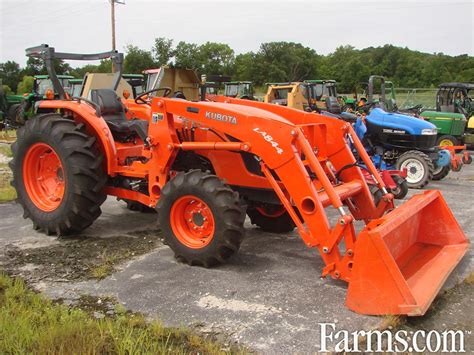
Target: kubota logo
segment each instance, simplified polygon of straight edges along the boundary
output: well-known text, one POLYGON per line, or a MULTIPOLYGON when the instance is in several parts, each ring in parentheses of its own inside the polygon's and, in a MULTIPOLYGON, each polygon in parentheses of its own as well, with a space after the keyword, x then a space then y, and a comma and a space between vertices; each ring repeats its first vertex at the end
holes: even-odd
POLYGON ((235 116, 227 115, 219 113, 212 112, 208 111, 206 111, 205 116, 206 118, 218 121, 225 122, 223 123, 237 124, 237 119, 235 116))

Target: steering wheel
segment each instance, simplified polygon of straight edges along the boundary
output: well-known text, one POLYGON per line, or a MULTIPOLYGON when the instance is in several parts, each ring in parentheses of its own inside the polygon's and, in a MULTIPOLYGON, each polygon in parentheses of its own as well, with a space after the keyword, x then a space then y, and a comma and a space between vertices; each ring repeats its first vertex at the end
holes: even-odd
POLYGON ((367 103, 361 106, 359 106, 357 107, 357 111, 359 111, 361 110, 365 112, 366 113, 368 113, 372 107, 376 105, 376 103, 374 102, 369 102, 371 103, 367 103))
POLYGON ((150 103, 143 98, 145 96, 146 96, 151 93, 160 91, 164 91, 163 96, 163 97, 167 97, 172 91, 172 89, 168 87, 164 87, 162 88, 158 88, 147 91, 142 93, 135 98, 135 103, 140 104, 148 104, 150 103))

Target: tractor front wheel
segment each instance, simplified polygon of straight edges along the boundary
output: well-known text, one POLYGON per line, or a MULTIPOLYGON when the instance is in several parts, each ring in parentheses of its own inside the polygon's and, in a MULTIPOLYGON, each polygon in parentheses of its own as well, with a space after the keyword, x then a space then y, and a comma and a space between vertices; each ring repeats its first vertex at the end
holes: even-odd
POLYGON ((288 233, 294 230, 295 225, 291 217, 283 205, 263 205, 265 206, 254 207, 250 207, 247 209, 247 213, 253 225, 256 225, 262 229, 263 231, 275 233, 288 233))
POLYGON ((102 156, 95 147, 95 138, 88 136, 85 132, 82 125, 78 125, 73 121, 56 114, 44 114, 27 121, 25 125, 17 131, 17 140, 12 146, 13 158, 10 164, 13 174, 13 180, 12 185, 16 188, 18 199, 24 210, 24 218, 30 218, 33 222, 34 228, 43 231, 47 234, 67 235, 80 232, 92 224, 101 213, 100 207, 107 197, 101 191, 106 181, 106 176, 102 168, 102 156))
POLYGON ((193 170, 185 173, 179 173, 163 187, 157 207, 159 223, 166 242, 174 252, 177 259, 192 265, 208 267, 223 263, 235 253, 237 252, 244 236, 244 228, 245 212, 241 206, 238 194, 220 180, 217 176, 197 170, 193 170))
POLYGON ((396 162, 396 166, 397 170, 407 169, 407 174, 406 181, 409 188, 421 189, 428 184, 430 179, 432 179, 432 175, 434 170, 434 165, 430 158, 424 153, 416 150, 412 150, 404 153, 398 158, 396 162))

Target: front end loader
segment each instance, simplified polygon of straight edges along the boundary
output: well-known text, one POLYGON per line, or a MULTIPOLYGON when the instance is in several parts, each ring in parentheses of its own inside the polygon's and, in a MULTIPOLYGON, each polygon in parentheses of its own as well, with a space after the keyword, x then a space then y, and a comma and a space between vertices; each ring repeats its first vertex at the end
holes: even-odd
MULTIPOLYGON (((162 95, 153 97, 148 91, 131 101, 118 98, 112 88, 92 91, 90 100, 62 97, 58 100, 44 100, 39 105, 43 113, 28 121, 18 132, 18 140, 13 146, 14 157, 11 164, 14 175, 14 184, 25 216, 31 219, 35 228, 48 234, 67 235, 81 232, 99 217, 101 204, 108 195, 139 202, 157 209, 159 223, 166 241, 178 260, 191 264, 208 267, 225 262, 239 249, 244 233, 245 214, 263 230, 287 232, 296 227, 307 248, 317 248, 325 264, 322 275, 348 282, 347 306, 358 313, 423 315, 447 278, 468 249, 468 241, 439 191, 427 191, 414 197, 397 207, 350 124, 332 117, 254 101, 215 96, 212 101, 192 101, 170 97, 170 88, 156 88, 162 95), (352 152, 354 146, 376 183, 368 186, 352 152), (334 219, 327 217, 326 208, 336 209, 338 217, 334 219), (355 220, 362 220, 366 225, 357 233, 355 220)), ((27 54, 47 60, 71 56, 55 53, 53 47, 42 46, 29 50, 27 54)))

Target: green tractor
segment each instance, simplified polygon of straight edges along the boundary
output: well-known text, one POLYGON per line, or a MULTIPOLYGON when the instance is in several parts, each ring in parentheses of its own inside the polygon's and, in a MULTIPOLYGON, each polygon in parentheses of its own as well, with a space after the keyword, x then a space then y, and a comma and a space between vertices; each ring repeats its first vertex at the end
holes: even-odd
MULTIPOLYGON (((33 92, 23 95, 21 103, 16 112, 15 119, 11 124, 19 125, 23 125, 28 118, 34 115, 35 107, 35 103, 47 98, 48 91, 52 92, 56 97, 58 93, 54 93, 53 88, 53 83, 48 75, 36 75, 34 77, 33 92)), ((68 94, 70 89, 69 84, 69 80, 75 77, 68 75, 57 75, 58 79, 63 87, 68 94)))
POLYGON ((248 81, 233 81, 229 82, 224 82, 224 96, 235 98, 245 99, 250 100, 255 100, 253 86, 252 82, 248 81))
POLYGON ((23 95, 18 95, 6 94, 3 89, 3 85, 0 85, 0 129, 7 129, 15 125, 14 124, 17 112, 23 99, 23 95))
POLYGON ((219 89, 219 83, 217 82, 205 82, 205 93, 208 95, 218 95, 219 89))
POLYGON ((419 116, 432 123, 438 128, 438 135, 437 144, 443 146, 458 146, 459 144, 474 145, 474 104, 472 101, 472 94, 474 91, 474 83, 445 83, 439 85, 436 99, 436 111, 422 111, 419 116))
POLYGON ((69 91, 68 91, 71 97, 80 97, 81 95, 83 84, 83 79, 69 79, 69 91))
POLYGON ((341 106, 343 106, 342 97, 338 96, 337 91, 336 84, 336 80, 305 80, 304 83, 307 89, 308 93, 309 107, 313 110, 319 111, 322 110, 327 110, 331 111, 330 107, 328 107, 328 98, 334 98, 338 101, 341 106))

